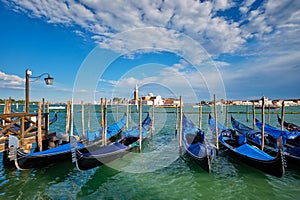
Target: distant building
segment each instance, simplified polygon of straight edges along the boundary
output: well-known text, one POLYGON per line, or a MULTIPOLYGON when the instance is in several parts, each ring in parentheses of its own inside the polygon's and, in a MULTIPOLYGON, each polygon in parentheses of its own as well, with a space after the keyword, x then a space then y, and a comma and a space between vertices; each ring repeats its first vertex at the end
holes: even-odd
POLYGON ((172 98, 168 98, 164 100, 164 105, 171 105, 180 106, 180 101, 181 100, 172 98))
POLYGON ((161 95, 154 96, 153 93, 150 93, 147 95, 139 98, 138 93, 139 95, 138 87, 139 86, 135 85, 133 99, 129 100, 129 103, 137 105, 140 99, 141 99, 143 104, 146 105, 153 105, 153 102, 155 106, 174 105, 172 106, 180 105, 180 100, 178 99, 169 98, 165 99, 160 96, 161 95))
POLYGON ((154 96, 153 93, 150 93, 146 96, 142 97, 143 104, 146 105, 153 105, 153 102, 155 106, 159 105, 163 105, 164 103, 163 99, 162 98, 160 95, 154 96))

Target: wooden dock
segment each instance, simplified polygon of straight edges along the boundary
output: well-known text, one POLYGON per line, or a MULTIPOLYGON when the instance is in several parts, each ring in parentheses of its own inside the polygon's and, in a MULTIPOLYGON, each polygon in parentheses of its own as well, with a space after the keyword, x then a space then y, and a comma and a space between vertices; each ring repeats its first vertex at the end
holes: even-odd
POLYGON ((32 113, 34 114, 24 112, 20 113, 5 113, 6 111, 3 112, 6 114, 0 114, 0 121, 1 119, 0 128, 0 152, 6 151, 8 148, 8 141, 9 135, 16 135, 19 139, 20 143, 20 147, 25 151, 23 152, 28 152, 31 150, 33 143, 36 143, 39 151, 43 151, 43 141, 51 141, 51 138, 55 137, 55 133, 49 133, 49 113, 41 113, 41 105, 39 102, 38 107, 38 113, 32 113))

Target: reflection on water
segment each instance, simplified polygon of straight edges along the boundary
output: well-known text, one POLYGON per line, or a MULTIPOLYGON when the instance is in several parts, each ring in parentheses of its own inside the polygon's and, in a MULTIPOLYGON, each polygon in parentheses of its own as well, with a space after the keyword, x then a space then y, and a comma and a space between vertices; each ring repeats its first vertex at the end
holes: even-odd
MULTIPOLYGON (((57 163, 41 169, 35 169, 24 171, 20 171, 13 168, 4 168, 0 163, 0 199, 201 199, 283 199, 297 199, 300 195, 300 172, 298 167, 288 168, 284 177, 277 178, 250 167, 231 157, 227 153, 220 150, 218 155, 213 159, 212 173, 208 174, 185 154, 180 155, 178 145, 178 135, 175 135, 175 113, 165 113, 160 109, 155 116, 156 129, 152 137, 144 143, 142 153, 135 152, 108 165, 82 172, 78 171, 73 163, 57 163)), ((63 133, 65 124, 65 113, 58 113, 58 121, 50 127, 63 133)), ((186 115, 197 124, 199 119, 196 108, 185 106, 186 115)), ((207 125, 208 114, 203 116, 203 127, 211 143, 215 144, 207 125)), ((288 114, 285 119, 300 125, 298 114, 288 114)), ((234 113, 235 118, 252 126, 251 117, 249 122, 246 122, 246 115, 234 113)), ((235 112, 244 111, 244 107, 230 107, 229 111, 235 112)), ((138 113, 133 113, 131 125, 138 122, 138 113)), ((271 114, 271 124, 276 125, 276 114, 271 114)), ((298 112, 300 108, 286 108, 298 112)), ((97 131, 97 125, 93 124, 92 129, 97 131)), ((113 116, 109 116, 109 120, 113 120, 113 116)), ((211 108, 205 108, 207 113, 211 108)), ((120 116, 122 109, 120 106, 120 116)))

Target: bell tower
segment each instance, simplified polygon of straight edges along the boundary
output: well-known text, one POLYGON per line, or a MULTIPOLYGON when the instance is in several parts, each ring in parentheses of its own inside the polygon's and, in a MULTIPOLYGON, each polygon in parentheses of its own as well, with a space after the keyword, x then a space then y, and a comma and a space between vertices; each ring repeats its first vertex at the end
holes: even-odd
POLYGON ((134 90, 134 99, 136 102, 139 98, 138 97, 138 87, 136 83, 134 90))

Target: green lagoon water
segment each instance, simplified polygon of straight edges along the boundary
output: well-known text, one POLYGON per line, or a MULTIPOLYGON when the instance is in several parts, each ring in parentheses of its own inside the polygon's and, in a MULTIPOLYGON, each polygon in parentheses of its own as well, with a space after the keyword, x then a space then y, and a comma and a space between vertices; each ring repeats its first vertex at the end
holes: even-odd
MULTIPOLYGON (((106 166, 101 166, 91 170, 81 172, 77 170, 74 164, 67 162, 56 163, 41 169, 36 169, 21 171, 11 168, 7 168, 0 164, 0 199, 130 199, 281 199, 300 199, 300 166, 293 166, 288 164, 285 175, 281 178, 277 178, 250 167, 231 157, 226 152, 220 151, 218 155, 213 158, 212 173, 208 174, 185 154, 180 153, 178 137, 175 133, 175 109, 155 108, 155 130, 152 136, 143 145, 142 153, 135 152, 106 166)), ((230 106, 229 111, 238 120, 252 126, 252 115, 249 114, 249 122, 246 122, 245 106, 230 106)), ((285 119, 296 124, 300 124, 300 107, 286 107, 285 119)), ((65 126, 65 112, 58 112, 58 121, 51 125, 51 131, 64 132, 65 126)), ((213 112, 211 107, 203 106, 203 127, 210 142, 215 143, 207 126, 208 112, 213 112)), ((194 108, 190 105, 185 105, 184 110, 188 118, 192 119, 195 124, 199 124, 198 108, 194 108)), ((91 131, 96 131, 99 125, 100 113, 98 107, 92 107, 91 131)), ((81 132, 80 111, 81 106, 75 106, 75 133, 81 132)), ((272 126, 278 126, 276 114, 281 110, 271 110, 270 121, 272 126)), ((108 124, 113 123, 116 116, 114 107, 111 107, 108 114, 108 124)), ((131 116, 130 127, 138 124, 138 114, 133 112, 131 116)), ((219 108, 219 119, 224 122, 225 116, 225 108, 219 108)), ((119 119, 125 110, 125 106, 119 106, 119 119)), ((147 111, 151 111, 151 107, 143 107, 143 118, 147 111)), ((50 112, 50 119, 55 113, 50 112)), ((261 119, 259 113, 256 118, 261 119)), ((37 108, 31 107, 32 111, 37 108)))

